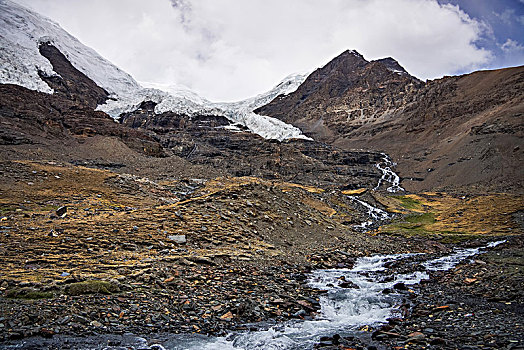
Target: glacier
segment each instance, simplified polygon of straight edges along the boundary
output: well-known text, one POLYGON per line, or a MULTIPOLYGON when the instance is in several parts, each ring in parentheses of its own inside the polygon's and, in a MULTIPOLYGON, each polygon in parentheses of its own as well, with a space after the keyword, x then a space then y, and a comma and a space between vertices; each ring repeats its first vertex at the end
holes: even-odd
POLYGON ((251 131, 267 139, 276 139, 280 141, 293 138, 308 139, 300 129, 274 118, 255 114, 253 110, 266 104, 277 96, 292 93, 307 78, 307 73, 293 74, 285 78, 270 91, 239 102, 224 103, 208 101, 189 89, 175 85, 168 86, 151 83, 139 83, 129 74, 122 70, 82 43, 52 20, 41 15, 10 0, 0 0, 0 83, 20 85, 32 90, 48 93, 53 93, 52 89, 40 78, 38 72, 42 71, 46 76, 58 76, 48 60, 39 53, 40 43, 48 42, 60 50, 73 66, 111 94, 105 104, 98 105, 97 109, 105 112, 115 119, 122 113, 133 111, 144 101, 151 101, 156 103, 155 113, 172 112, 189 116, 204 115, 218 115, 226 117, 234 123, 242 124, 251 131))

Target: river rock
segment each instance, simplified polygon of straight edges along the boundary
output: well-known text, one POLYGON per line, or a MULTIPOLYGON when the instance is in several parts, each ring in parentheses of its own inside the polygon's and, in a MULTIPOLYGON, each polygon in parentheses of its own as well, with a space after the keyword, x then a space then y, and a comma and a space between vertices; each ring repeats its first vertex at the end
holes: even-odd
POLYGON ((232 311, 228 311, 228 312, 221 316, 220 317, 221 320, 228 321, 228 322, 232 320, 233 316, 231 312, 232 311))
POLYGON ((90 324, 95 327, 99 328, 103 326, 102 323, 101 323, 98 321, 95 320, 90 323, 90 324))
POLYGON ((67 207, 66 206, 63 206, 59 207, 56 211, 56 215, 60 217, 64 217, 66 215, 67 211, 67 207))
POLYGON ((406 290, 408 289, 406 285, 402 282, 399 282, 393 285, 393 287, 394 289, 399 290, 406 290))
POLYGON ((426 337, 425 336, 423 333, 416 331, 418 332, 413 332, 409 334, 408 333, 408 338, 406 342, 417 342, 422 340, 426 337))
POLYGON ((169 234, 168 239, 178 244, 184 244, 187 242, 186 235, 170 235, 169 234))
POLYGON ((348 288, 359 289, 360 287, 354 283, 350 281, 344 281, 339 284, 339 287, 344 288, 348 288))

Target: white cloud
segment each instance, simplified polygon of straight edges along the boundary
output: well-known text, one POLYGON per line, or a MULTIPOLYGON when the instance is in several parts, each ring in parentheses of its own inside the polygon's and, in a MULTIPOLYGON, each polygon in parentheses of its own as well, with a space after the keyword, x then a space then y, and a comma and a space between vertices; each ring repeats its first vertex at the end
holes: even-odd
POLYGON ((470 18, 456 6, 438 4, 436 0, 286 0, 172 0, 151 0, 146 2, 142 0, 16 0, 33 8, 58 22, 67 30, 108 59, 133 75, 137 80, 185 85, 212 100, 235 100, 245 98, 267 90, 288 74, 299 71, 311 70, 324 64, 346 49, 356 49, 369 60, 392 55, 411 73, 423 79, 436 77, 483 66, 491 59, 491 52, 476 47, 475 43, 487 29, 482 23, 470 18))
POLYGON ((516 41, 508 38, 505 43, 501 45, 501 49, 506 53, 520 52, 524 51, 524 46, 521 45, 516 41))
POLYGON ((497 64, 504 67, 513 66, 518 66, 524 64, 524 46, 515 40, 509 38, 502 44, 498 45, 502 53, 497 59, 497 64))
POLYGON ((506 25, 510 25, 516 17, 515 10, 513 9, 505 9, 503 12, 499 13, 494 13, 495 16, 506 25))

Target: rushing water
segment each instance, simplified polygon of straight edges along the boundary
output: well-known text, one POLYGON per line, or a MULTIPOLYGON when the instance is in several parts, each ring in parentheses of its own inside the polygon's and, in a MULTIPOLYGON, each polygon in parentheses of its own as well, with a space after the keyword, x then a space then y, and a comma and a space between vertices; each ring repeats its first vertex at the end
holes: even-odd
POLYGON ((392 217, 390 214, 383 210, 375 207, 368 203, 364 201, 359 199, 355 196, 348 196, 351 200, 357 203, 361 206, 365 208, 367 211, 368 218, 370 219, 358 225, 352 226, 358 230, 362 230, 367 231, 372 225, 380 223, 391 219, 392 217))
POLYGON ((505 242, 504 240, 489 243, 485 248, 465 248, 455 249, 454 253, 450 255, 435 259, 427 261, 422 264, 426 269, 432 271, 436 271, 440 270, 443 271, 448 270, 455 267, 459 262, 467 258, 483 252, 483 249, 495 247, 505 242))
POLYGON ((388 192, 393 192, 405 191, 400 185, 400 177, 391 169, 396 165, 385 153, 381 153, 382 157, 382 161, 376 164, 376 167, 382 172, 382 176, 379 180, 378 185, 373 189, 378 190, 382 184, 386 182, 390 184, 390 186, 386 188, 388 192))
POLYGON ((308 321, 297 321, 255 332, 233 333, 225 337, 211 338, 175 338, 165 344, 166 349, 176 350, 181 349, 243 349, 247 350, 264 349, 312 349, 322 335, 332 335, 336 333, 347 334, 353 332, 358 332, 359 326, 386 322, 387 318, 394 316, 399 312, 397 308, 402 299, 399 294, 385 294, 381 292, 385 289, 391 289, 397 283, 401 282, 407 285, 418 284, 421 280, 430 278, 427 271, 447 270, 452 268, 464 259, 483 252, 487 248, 493 247, 504 242, 494 242, 483 248, 456 249, 452 254, 423 262, 418 268, 423 270, 402 274, 397 274, 390 278, 391 274, 387 272, 386 263, 414 255, 415 254, 387 255, 380 255, 369 257, 359 258, 352 269, 340 269, 318 270, 312 273, 309 280, 310 287, 328 291, 326 295, 320 298, 321 310, 316 319, 308 321), (352 282, 358 288, 341 288, 339 284, 341 280, 352 282))
MULTIPOLYGON (((420 261, 424 254, 379 255, 359 258, 352 269, 336 269, 318 270, 310 273, 309 286, 328 292, 320 298, 321 309, 319 314, 314 320, 302 321, 292 321, 263 330, 248 332, 236 332, 224 337, 210 337, 192 334, 174 335, 162 344, 148 345, 148 341, 144 338, 128 334, 119 339, 120 346, 109 346, 100 344, 106 344, 117 335, 100 336, 81 340, 72 338, 61 340, 70 343, 78 344, 78 349, 122 350, 126 349, 175 350, 189 349, 196 350, 206 349, 211 350, 232 350, 313 349, 315 344, 319 342, 321 336, 331 336, 336 333, 343 335, 363 335, 359 327, 385 322, 389 317, 396 316, 399 312, 398 307, 402 301, 402 295, 395 292, 394 285, 401 282, 408 286, 418 284, 421 280, 429 278, 429 272, 449 270, 465 259, 481 253, 504 242, 497 241, 480 248, 461 248, 448 255, 438 258, 427 260, 421 263, 407 262, 412 265, 412 272, 394 274, 386 268, 387 263, 419 255, 421 256, 414 260, 420 261), (355 288, 341 288, 341 281, 354 283, 355 288), (391 293, 383 294, 384 289, 389 289, 391 293)), ((8 349, 27 348, 30 344, 41 345, 41 340, 24 340, 18 343, 4 347, 8 349)))
MULTIPOLYGON (((358 225, 353 226, 356 230, 363 231, 367 231, 375 225, 382 223, 391 219, 392 217, 389 213, 370 204, 354 196, 347 196, 353 201, 366 210, 369 220, 363 222, 358 225)), ((380 162, 375 165, 382 173, 382 175, 374 189, 375 190, 379 189, 383 183, 388 183, 391 185, 387 189, 388 192, 393 192, 405 191, 400 185, 400 178, 392 169, 395 165, 385 153, 381 153, 382 157, 380 162)))

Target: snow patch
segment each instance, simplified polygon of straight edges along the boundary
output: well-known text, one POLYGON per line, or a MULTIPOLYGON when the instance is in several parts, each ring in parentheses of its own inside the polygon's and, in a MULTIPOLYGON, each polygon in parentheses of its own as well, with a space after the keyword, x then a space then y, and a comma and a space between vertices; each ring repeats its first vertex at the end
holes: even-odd
POLYGON ((267 92, 239 102, 227 103, 214 103, 216 107, 225 111, 225 116, 232 121, 240 123, 244 125, 252 131, 267 139, 273 139, 282 140, 294 138, 311 140, 312 139, 302 134, 301 130, 278 119, 267 116, 258 115, 252 111, 265 105, 280 95, 286 95, 295 91, 309 75, 308 73, 299 73, 290 75, 284 79, 271 90, 267 92))

